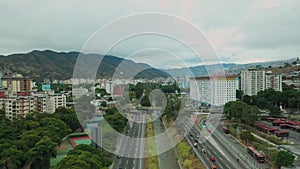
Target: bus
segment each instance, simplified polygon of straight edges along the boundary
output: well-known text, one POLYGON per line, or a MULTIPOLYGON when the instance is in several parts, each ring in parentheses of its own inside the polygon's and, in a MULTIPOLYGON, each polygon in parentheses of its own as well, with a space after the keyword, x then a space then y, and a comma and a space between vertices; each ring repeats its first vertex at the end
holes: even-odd
POLYGON ((229 131, 227 127, 226 126, 222 126, 222 128, 225 134, 229 134, 229 131))
POLYGON ((275 134, 277 137, 289 137, 289 132, 288 131, 278 130, 280 131, 276 131, 275 134))
POLYGON ((265 161, 265 156, 261 153, 257 151, 254 147, 247 147, 247 150, 248 154, 249 154, 253 157, 260 163, 264 163, 265 161))
POLYGON ((279 125, 281 129, 287 129, 291 128, 290 124, 281 124, 279 125))
POLYGON ((272 125, 275 126, 279 126, 281 124, 286 124, 286 122, 281 120, 276 120, 272 122, 272 125))
POLYGON ((298 126, 291 126, 290 129, 297 132, 300 132, 300 125, 296 125, 298 126))

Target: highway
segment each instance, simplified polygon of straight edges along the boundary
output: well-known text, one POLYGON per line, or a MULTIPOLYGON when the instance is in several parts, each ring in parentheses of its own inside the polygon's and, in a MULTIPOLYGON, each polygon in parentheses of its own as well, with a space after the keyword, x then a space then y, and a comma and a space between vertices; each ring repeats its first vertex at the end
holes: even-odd
MULTIPOLYGON (((206 129, 209 130, 213 127, 211 126, 217 126, 216 130, 213 132, 212 137, 215 138, 216 141, 219 142, 219 145, 230 150, 230 154, 234 154, 235 156, 239 157, 240 161, 240 163, 243 162, 247 165, 248 168, 255 169, 268 169, 272 167, 267 163, 260 163, 255 159, 247 153, 246 147, 245 147, 236 141, 237 140, 231 139, 231 137, 229 135, 224 133, 219 123, 217 115, 216 117, 212 117, 207 120, 206 121, 206 129)), ((203 121, 201 121, 201 124, 203 124, 203 121)))
POLYGON ((190 134, 186 135, 186 138, 189 143, 193 148, 193 149, 196 154, 207 167, 212 167, 210 166, 214 165, 219 169, 235 169, 245 168, 242 164, 236 161, 236 157, 226 149, 219 144, 218 141, 210 137, 205 141, 202 139, 206 139, 202 136, 201 136, 199 131, 193 126, 190 131, 190 134), (195 142, 195 140, 198 140, 197 147, 192 146, 195 142), (215 162, 211 161, 211 157, 213 157, 217 160, 215 162), (206 153, 202 153, 202 149, 206 149, 206 153), (195 136, 199 136, 199 140, 197 137, 195 136), (189 135, 192 134, 193 136, 189 135))
POLYGON ((127 137, 118 144, 122 145, 119 147, 118 154, 119 155, 115 160, 112 168, 115 169, 143 169, 144 167, 143 162, 143 158, 137 158, 139 157, 143 157, 144 153, 144 144, 143 139, 133 139, 136 138, 143 138, 145 135, 145 125, 147 124, 144 124, 146 115, 141 113, 135 113, 131 115, 134 117, 130 120, 132 120, 131 125, 128 125, 126 135, 129 137, 127 137))

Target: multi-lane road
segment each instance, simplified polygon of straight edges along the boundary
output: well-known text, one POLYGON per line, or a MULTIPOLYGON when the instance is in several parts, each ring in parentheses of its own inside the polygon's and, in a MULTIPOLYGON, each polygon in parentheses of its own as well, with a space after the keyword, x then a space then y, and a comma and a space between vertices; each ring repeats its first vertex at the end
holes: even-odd
POLYGON ((219 169, 232 169, 245 168, 245 167, 241 162, 237 162, 237 157, 231 153, 225 148, 219 145, 219 141, 211 137, 207 138, 205 138, 199 134, 201 133, 193 126, 190 131, 188 135, 186 135, 186 138, 189 143, 193 148, 193 149, 196 154, 207 167, 215 166, 219 169), (212 157, 216 159, 214 163, 211 159, 212 157), (206 152, 205 153, 201 150, 205 150, 206 152), (195 148, 195 142, 197 146, 195 148), (205 139, 206 141, 202 140, 205 139), (197 139, 198 143, 196 141, 197 139))
MULTIPOLYGON (((189 133, 185 137, 186 139, 193 149, 195 153, 205 165, 208 169, 209 168, 214 165, 219 169, 228 169, 251 168, 267 168, 265 164, 260 164, 254 159, 246 153, 246 149, 238 145, 233 144, 229 137, 221 131, 220 132, 220 127, 217 127, 216 131, 210 134, 209 126, 201 131, 197 127, 192 124, 188 124, 190 127, 186 127, 189 133), (252 165, 247 162, 241 158, 240 154, 245 154, 245 159, 253 163, 252 165), (233 147, 228 146, 225 142, 230 142, 233 147), (213 156, 217 160, 215 161, 210 160, 213 156), (203 135, 203 130, 209 134, 207 135, 203 135), (238 149, 239 152, 233 151, 234 149, 238 149), (205 149, 205 153, 201 151, 205 149), (196 142, 197 146, 194 145, 196 142)), ((130 115, 130 124, 128 124, 126 134, 127 137, 123 137, 120 141, 117 151, 118 156, 116 156, 112 169, 144 169, 144 163, 143 159, 144 155, 144 140, 139 138, 145 138, 146 118, 146 113, 134 113, 130 115)), ((158 119, 153 121, 156 126, 157 127, 161 127, 157 121, 158 119)), ((215 125, 212 117, 208 123, 208 124, 215 125)), ((156 131, 156 135, 164 130, 162 129, 162 131, 156 131)))
POLYGON ((127 127, 126 136, 129 136, 121 140, 119 144, 117 152, 118 152, 112 168, 115 169, 143 169, 144 167, 144 162, 142 157, 144 156, 144 140, 139 138, 144 138, 145 134, 145 117, 146 115, 142 113, 134 113, 136 114, 132 114, 132 117, 127 127))
MULTIPOLYGON (((216 127, 212 134, 212 138, 214 138, 218 144, 220 146, 228 150, 228 154, 227 152, 225 156, 232 155, 240 159, 239 162, 245 164, 245 167, 253 169, 268 169, 272 167, 267 163, 259 163, 258 161, 248 154, 246 148, 235 140, 234 140, 228 136, 230 135, 224 133, 221 128, 220 123, 219 119, 218 121, 220 115, 212 115, 212 117, 206 120, 206 130, 211 131, 212 128, 216 127)), ((202 127, 203 125, 203 121, 202 121, 202 127)))

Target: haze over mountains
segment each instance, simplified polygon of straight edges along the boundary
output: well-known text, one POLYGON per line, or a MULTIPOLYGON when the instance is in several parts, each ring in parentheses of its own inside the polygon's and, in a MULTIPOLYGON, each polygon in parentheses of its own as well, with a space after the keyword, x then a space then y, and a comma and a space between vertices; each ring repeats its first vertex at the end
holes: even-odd
MULTIPOLYGON (((6 56, 0 56, 0 68, 3 72, 4 75, 14 72, 20 73, 30 77, 37 81, 43 81, 45 78, 62 80, 71 78, 73 75, 73 69, 77 59, 79 52, 57 52, 49 50, 39 51, 35 50, 31 52, 23 54, 14 54, 6 56)), ((137 63, 131 60, 126 59, 113 56, 104 56, 97 73, 98 78, 111 78, 115 72, 117 67, 121 67, 122 69, 120 74, 124 78, 129 78, 128 76, 133 72, 140 72, 134 78, 144 78, 167 77, 171 75, 176 77, 189 75, 190 76, 203 76, 207 75, 207 72, 216 72, 219 67, 218 65, 204 65, 186 68, 167 69, 161 70, 154 68, 147 64, 141 63, 137 63)), ((241 69, 245 69, 259 65, 265 67, 272 66, 274 67, 284 65, 284 63, 292 61, 296 59, 289 59, 291 60, 266 62, 243 64, 235 64, 231 63, 225 64, 221 64, 227 74, 237 74, 241 69)), ((96 57, 102 56, 93 54, 96 57)))
MULTIPOLYGON (((25 54, 14 54, 6 56, 0 56, 0 68, 3 72, 4 75, 13 72, 21 73, 22 75, 30 77, 37 81, 42 81, 46 78, 51 79, 56 79, 60 80, 69 79, 73 76, 73 71, 79 52, 55 52, 50 50, 40 51, 35 50, 25 54)), ((126 78, 126 75, 128 75, 132 72, 139 72, 139 70, 144 70, 137 74, 135 78, 146 78, 163 77, 167 77, 168 74, 160 70, 153 68, 146 64, 140 63, 136 63, 130 60, 125 59, 113 56, 104 56, 97 73, 97 78, 111 78, 119 64, 122 63, 122 76, 126 78)), ((102 57, 99 55, 91 54, 95 57, 102 57)), ((87 53, 82 55, 88 55, 87 53)))
POLYGON ((217 72, 220 72, 219 68, 222 67, 223 69, 222 71, 226 74, 236 75, 237 74, 243 69, 247 69, 255 67, 259 65, 263 67, 267 67, 271 66, 274 67, 278 67, 282 66, 286 63, 290 63, 296 60, 297 59, 291 59, 287 60, 274 61, 264 62, 259 62, 243 64, 228 63, 224 63, 208 65, 203 65, 186 68, 164 69, 166 70, 163 70, 177 77, 182 76, 202 76, 211 75, 217 72))

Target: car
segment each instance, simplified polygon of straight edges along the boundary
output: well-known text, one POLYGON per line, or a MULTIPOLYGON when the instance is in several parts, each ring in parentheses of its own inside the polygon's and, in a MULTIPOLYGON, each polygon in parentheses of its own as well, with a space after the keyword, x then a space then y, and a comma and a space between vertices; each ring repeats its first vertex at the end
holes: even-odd
POLYGON ((217 169, 217 168, 214 164, 213 166, 212 164, 211 169, 217 169))
POLYGON ((191 133, 188 134, 192 137, 193 137, 193 134, 191 133))
POLYGON ((119 155, 115 156, 118 158, 121 158, 121 156, 119 155))
POLYGON ((206 150, 204 149, 202 149, 202 153, 206 153, 206 150))
POLYGON ((198 139, 194 139, 194 140, 197 144, 199 142, 198 139))
POLYGON ((199 146, 197 145, 199 144, 195 143, 192 145, 197 148, 199 146))
POLYGON ((216 161, 215 157, 211 157, 211 161, 214 162, 216 161))
POLYGON ((200 136, 198 135, 195 137, 199 139, 200 136))

